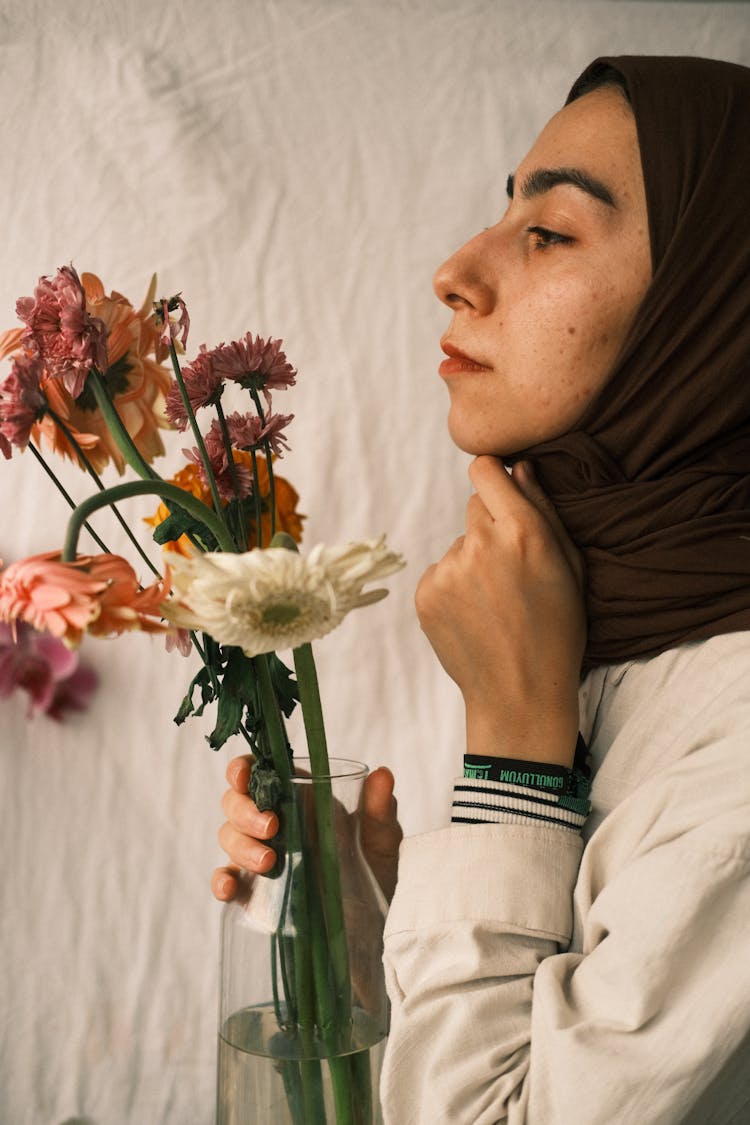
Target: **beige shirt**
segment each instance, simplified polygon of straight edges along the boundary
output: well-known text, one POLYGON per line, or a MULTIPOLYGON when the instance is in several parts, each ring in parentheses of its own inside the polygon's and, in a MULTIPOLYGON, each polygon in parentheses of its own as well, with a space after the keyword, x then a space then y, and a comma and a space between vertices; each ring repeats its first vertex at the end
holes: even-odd
POLYGON ((393 1017, 381 1084, 386 1125, 522 1125, 741 1125, 750 1119, 750 632, 689 644, 648 660, 595 669, 581 689, 581 730, 589 743, 595 772, 591 813, 582 832, 525 824, 457 825, 403 841, 398 884, 386 925, 385 964, 393 1017))

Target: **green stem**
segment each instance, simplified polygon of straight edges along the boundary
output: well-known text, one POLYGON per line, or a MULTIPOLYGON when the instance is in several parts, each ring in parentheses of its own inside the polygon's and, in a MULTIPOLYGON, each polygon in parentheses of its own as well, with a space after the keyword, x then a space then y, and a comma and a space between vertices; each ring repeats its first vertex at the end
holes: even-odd
POLYGON ((158 495, 164 500, 181 506, 202 523, 213 534, 222 550, 234 553, 235 545, 223 523, 207 505, 179 487, 160 480, 142 480, 128 482, 105 489, 78 505, 70 518, 62 554, 62 561, 75 561, 78 537, 82 526, 90 514, 101 508, 123 499, 143 495, 158 495))
MULTIPOLYGON (((52 409, 48 409, 48 413, 74 449, 82 466, 91 477, 99 491, 104 491, 104 484, 72 432, 58 415, 52 409)), ((155 576, 160 577, 160 573, 148 556, 120 512, 114 505, 110 505, 113 514, 140 556, 155 576)), ((72 506, 74 510, 76 506, 74 502, 72 506)), ((102 541, 97 540, 100 546, 102 541)))
MULTIPOLYGON (((69 495, 50 467, 47 463, 39 450, 30 442, 27 446, 42 468, 52 481, 73 511, 77 506, 75 500, 69 495)), ((102 540, 87 521, 83 525, 104 553, 111 553, 102 540)))
POLYGON ((256 515, 256 539, 258 549, 262 548, 262 505, 260 493, 256 451, 251 449, 250 452, 253 471, 253 477, 254 483, 253 492, 256 515))
POLYGON ((170 336, 170 355, 174 373, 185 409, 189 420, 193 436, 197 444, 211 494, 215 511, 220 514, 223 509, 211 463, 206 450, 205 444, 196 420, 195 414, 186 389, 173 340, 170 336))
POLYGON ((241 500, 239 480, 233 454, 231 439, 225 416, 219 399, 215 405, 225 451, 227 458, 229 472, 235 497, 238 503, 237 507, 242 551, 248 547, 248 533, 244 510, 241 500))
POLYGON ((329 761, 317 676, 311 644, 304 644, 295 649, 293 653, 312 774, 317 823, 322 886, 322 896, 333 978, 339 1030, 348 1026, 351 1019, 351 992, 347 943, 342 900, 329 761))
POLYGON ((123 423, 100 373, 96 368, 92 368, 88 377, 86 386, 91 388, 98 407, 119 450, 127 463, 144 479, 158 479, 158 475, 145 460, 138 450, 123 423))
MULTIPOLYGON (((269 499, 271 515, 271 537, 272 539, 276 531, 276 519, 275 486, 274 474, 272 464, 272 453, 269 440, 263 442, 267 466, 269 481, 269 499)), ((256 388, 251 388, 251 395, 259 417, 261 422, 261 426, 265 425, 265 417, 262 406, 259 393, 256 388)))
POLYGON ((281 718, 279 706, 273 686, 267 656, 263 654, 252 658, 260 694, 260 705, 268 736, 273 764, 282 783, 283 795, 291 801, 291 767, 287 750, 287 742, 281 718))

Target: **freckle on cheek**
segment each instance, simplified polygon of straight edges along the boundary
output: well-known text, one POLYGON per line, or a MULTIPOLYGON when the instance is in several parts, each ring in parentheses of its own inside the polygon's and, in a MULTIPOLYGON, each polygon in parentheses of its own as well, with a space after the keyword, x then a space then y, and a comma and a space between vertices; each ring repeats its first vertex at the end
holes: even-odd
POLYGON ((576 332, 576 330, 575 326, 569 326, 568 329, 568 333, 573 336, 576 332))

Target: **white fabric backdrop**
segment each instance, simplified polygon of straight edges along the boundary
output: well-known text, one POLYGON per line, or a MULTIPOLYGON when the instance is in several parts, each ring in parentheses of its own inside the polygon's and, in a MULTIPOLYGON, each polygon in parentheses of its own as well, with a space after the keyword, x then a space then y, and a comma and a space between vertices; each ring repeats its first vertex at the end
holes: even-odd
MULTIPOLYGON (((468 459, 451 447, 445 431, 446 395, 435 373, 446 315, 431 294, 430 275, 444 256, 501 212, 506 177, 587 61, 601 53, 695 53, 750 63, 750 13, 744 3, 534 2, 530 0, 172 0, 159 4, 137 0, 4 0, 0 7, 0 205, 5 222, 0 248, 0 328, 15 326, 15 297, 32 292, 36 277, 72 260, 139 304, 154 270, 162 293, 184 292, 194 321, 188 353, 251 331, 282 336, 300 373, 298 386, 276 405, 297 415, 282 472, 297 484, 307 520, 305 543, 365 537, 384 531, 409 560, 386 602, 351 618, 316 649, 333 752, 394 768, 407 833, 444 823, 451 780, 461 756, 462 716, 456 692, 433 660, 412 614, 412 590, 421 572, 461 531, 468 459)), ((156 640, 137 636, 83 645, 102 678, 92 709, 59 727, 45 718, 28 723, 21 698, 1 703, 2 851, 0 1042, 0 1120, 7 1125, 56 1125, 74 1118, 95 1125, 208 1125, 213 1117, 219 907, 209 893, 228 750, 211 754, 198 721, 177 729, 170 720, 191 674, 189 665, 156 640)), ((28 454, 3 464, 0 554, 6 561, 60 545, 65 513, 28 454)), ((69 467, 63 478, 78 497, 88 493, 84 476, 69 467)), ((173 436, 168 467, 178 468, 183 439, 173 436)), ((125 541, 106 525, 109 544, 127 554, 125 541)), ((135 523, 149 504, 129 508, 135 523)))

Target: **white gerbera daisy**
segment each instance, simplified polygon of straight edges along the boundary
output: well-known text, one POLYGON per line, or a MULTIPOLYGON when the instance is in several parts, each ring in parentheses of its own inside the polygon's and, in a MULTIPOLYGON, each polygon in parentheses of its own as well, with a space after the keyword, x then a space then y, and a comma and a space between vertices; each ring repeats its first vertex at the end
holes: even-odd
POLYGON ((328 634, 352 609, 373 603, 387 595, 386 589, 362 590, 365 585, 394 573, 405 565, 403 558, 387 548, 384 535, 377 540, 333 546, 317 545, 306 558, 289 549, 274 547, 237 554, 226 552, 174 556, 169 563, 176 597, 164 607, 164 614, 174 625, 206 632, 220 644, 240 646, 248 656, 295 647, 328 634))

